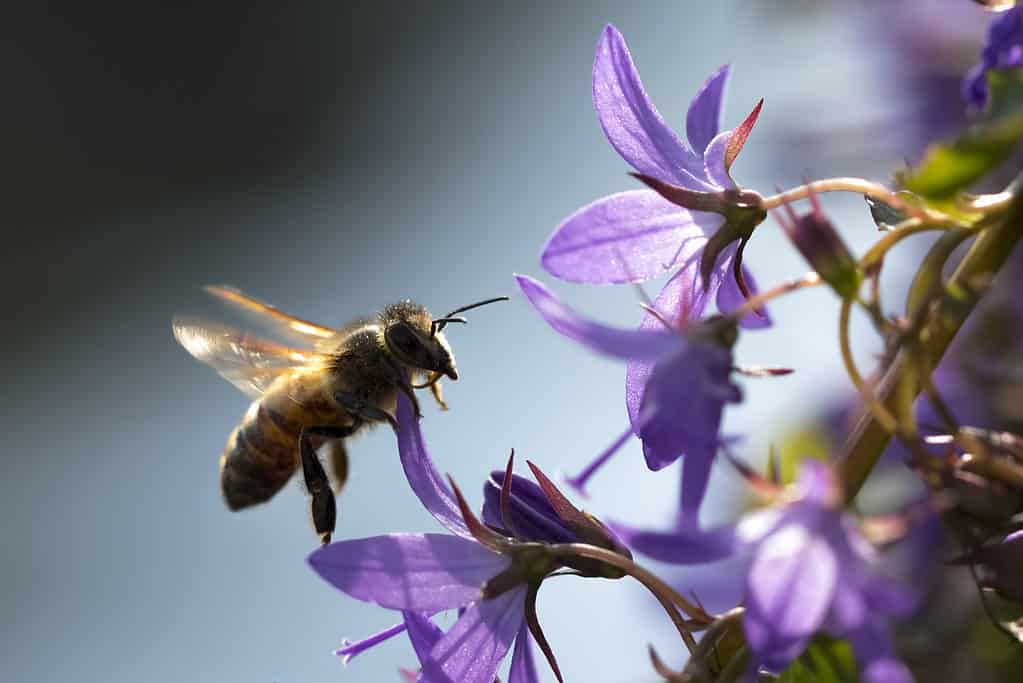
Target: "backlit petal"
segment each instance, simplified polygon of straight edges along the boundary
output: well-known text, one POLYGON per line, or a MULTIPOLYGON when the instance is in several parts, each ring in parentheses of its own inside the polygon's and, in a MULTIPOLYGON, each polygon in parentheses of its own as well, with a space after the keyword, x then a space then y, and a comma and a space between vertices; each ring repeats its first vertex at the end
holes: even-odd
POLYGON ((614 521, 610 527, 630 549, 656 560, 675 564, 690 565, 712 562, 731 556, 741 547, 735 533, 735 527, 728 526, 709 531, 690 528, 663 532, 640 529, 614 521))
POLYGON ((508 683, 539 683, 539 678, 534 659, 532 639, 524 622, 516 638, 509 672, 508 683))
MULTIPOLYGON (((827 542, 802 524, 790 523, 779 528, 762 542, 756 551, 747 581, 747 612, 753 621, 769 625, 771 640, 784 643, 810 637, 821 625, 831 604, 838 578, 839 566, 834 551, 827 542)), ((773 644, 750 639, 750 646, 758 653, 764 653, 773 644)))
POLYGON ((388 608, 421 612, 434 612, 459 607, 479 598, 481 585, 508 567, 509 560, 492 552, 475 541, 455 536, 435 534, 392 534, 361 539, 336 542, 315 551, 308 558, 309 563, 321 577, 350 596, 388 608))
POLYGON ((400 460, 409 485, 426 509, 436 518, 438 522, 454 534, 467 538, 472 538, 463 520, 453 493, 440 474, 427 451, 419 423, 410 400, 403 392, 398 392, 396 415, 399 427, 397 435, 400 460))
POLYGON ((596 352, 623 359, 644 358, 658 358, 679 347, 682 343, 680 336, 668 330, 636 330, 611 327, 584 318, 559 300, 541 283, 527 276, 517 275, 516 280, 529 301, 551 327, 563 335, 596 352))
POLYGON ((669 202, 652 190, 640 189, 609 195, 583 207, 563 221, 549 239, 541 254, 541 264, 550 274, 565 281, 593 284, 612 284, 643 281, 661 275, 675 264, 684 245, 693 240, 702 240, 705 231, 720 225, 722 219, 715 214, 692 212, 669 202))
POLYGON ((732 131, 726 131, 716 135, 707 146, 704 158, 705 174, 709 181, 719 188, 731 189, 737 187, 731 178, 726 167, 726 156, 728 149, 728 144, 732 135, 732 131))
POLYGON ((493 599, 476 601, 470 605, 433 649, 425 662, 419 679, 420 683, 492 683, 500 664, 524 622, 524 602, 527 588, 519 587, 493 599))
POLYGON ((416 612, 403 611, 404 625, 408 632, 409 639, 421 665, 428 658, 431 651, 443 636, 443 632, 427 615, 416 612))
POLYGON ((724 65, 711 75, 691 102, 686 119, 686 132, 689 143, 694 151, 698 154, 703 152, 718 133, 720 128, 721 108, 723 97, 729 74, 729 65, 724 65))
POLYGON ((593 103, 602 127, 610 143, 631 166, 641 173, 695 190, 711 190, 715 188, 702 180, 703 164, 699 156, 688 149, 671 128, 667 125, 646 94, 625 40, 615 27, 607 25, 598 44, 593 69, 593 103))

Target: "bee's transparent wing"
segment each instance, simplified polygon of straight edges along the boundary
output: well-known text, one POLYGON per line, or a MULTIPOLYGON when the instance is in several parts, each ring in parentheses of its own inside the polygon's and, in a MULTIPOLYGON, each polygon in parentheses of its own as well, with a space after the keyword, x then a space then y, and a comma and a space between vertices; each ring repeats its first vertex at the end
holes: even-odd
POLYGON ((290 315, 270 304, 259 300, 246 294, 235 288, 224 285, 208 285, 203 288, 210 295, 244 314, 259 325, 289 341, 311 348, 322 346, 327 341, 334 339, 339 331, 333 328, 319 325, 290 315))
POLYGON ((223 377, 251 398, 257 398, 263 394, 275 379, 290 369, 298 367, 312 368, 324 366, 333 359, 330 355, 292 347, 265 339, 226 325, 188 316, 176 316, 173 321, 174 338, 196 359, 212 367, 223 377))

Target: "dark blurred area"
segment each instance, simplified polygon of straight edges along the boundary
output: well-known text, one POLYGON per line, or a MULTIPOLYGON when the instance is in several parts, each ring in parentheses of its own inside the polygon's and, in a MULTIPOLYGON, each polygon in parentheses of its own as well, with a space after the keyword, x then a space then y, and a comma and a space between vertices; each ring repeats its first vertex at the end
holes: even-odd
MULTIPOLYGON (((4 149, 2 221, 7 238, 3 268, 4 288, 16 313, 44 324, 75 308, 86 291, 82 284, 130 287, 157 269, 186 262, 195 254, 194 241, 213 251, 228 248, 204 222, 178 223, 173 231, 156 229, 144 219, 156 206, 207 204, 242 191, 267 194, 336 171, 336 149, 343 148, 348 159, 362 159, 382 151, 380 146, 358 134, 372 110, 363 106, 380 79, 406 52, 384 49, 391 43, 414 49, 415 36, 439 27, 465 9, 450 4, 433 6, 398 3, 180 3, 108 2, 21 3, 5 12, 0 43, 0 66, 7 95, 0 116, 0 148, 4 149), (131 216, 136 220, 108 220, 112 215, 131 216), (30 297, 22 289, 32 282, 30 297), (100 268, 108 277, 95 279, 100 268)), ((38 326, 14 327, 18 333, 38 326)))

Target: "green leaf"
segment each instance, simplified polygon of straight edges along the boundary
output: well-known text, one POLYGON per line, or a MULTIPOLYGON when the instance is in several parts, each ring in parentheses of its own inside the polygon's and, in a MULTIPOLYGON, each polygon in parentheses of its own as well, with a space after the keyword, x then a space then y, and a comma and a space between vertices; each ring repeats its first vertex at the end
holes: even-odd
POLYGON ((845 641, 819 636, 813 640, 802 656, 783 672, 779 679, 779 683, 859 683, 857 668, 850 647, 845 641))
POLYGON ((978 121, 967 129, 953 142, 932 145, 926 152, 922 161, 915 169, 898 174, 898 180, 905 188, 922 196, 933 199, 946 198, 966 189, 993 169, 1010 155, 1023 135, 1023 68, 993 70, 986 73, 990 93, 988 107, 978 121))

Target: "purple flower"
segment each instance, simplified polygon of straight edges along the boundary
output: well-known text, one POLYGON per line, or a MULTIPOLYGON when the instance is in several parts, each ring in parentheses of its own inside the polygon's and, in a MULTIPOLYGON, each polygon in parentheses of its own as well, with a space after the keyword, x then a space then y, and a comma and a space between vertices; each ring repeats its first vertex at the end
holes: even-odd
POLYGON ((314 552, 308 562, 324 579, 352 597, 403 612, 405 622, 357 644, 349 644, 338 653, 350 657, 406 629, 423 666, 417 680, 423 683, 491 683, 506 652, 515 644, 510 682, 527 683, 538 680, 528 639, 536 638, 560 681, 561 675, 536 617, 535 600, 541 582, 558 568, 569 567, 586 576, 618 578, 624 575, 614 568, 582 558, 555 558, 544 551, 544 544, 561 542, 593 544, 632 557, 601 522, 572 506, 540 471, 530 464, 540 486, 511 474, 512 460, 504 474, 492 478, 500 488, 496 501, 484 506, 484 516, 493 526, 484 525, 470 510, 459 492, 443 484, 427 451, 410 401, 402 394, 398 400, 397 422, 400 457, 412 488, 430 512, 454 534, 393 534, 333 543, 314 552), (461 616, 443 636, 431 627, 430 614, 458 609, 461 616))
MULTIPOLYGON (((611 145, 652 189, 633 190, 602 198, 574 213, 557 228, 540 256, 545 269, 554 276, 572 282, 607 284, 644 281, 679 266, 685 296, 695 306, 691 314, 698 316, 709 297, 717 293, 719 310, 730 311, 746 296, 740 289, 755 287, 749 274, 742 278, 740 265, 734 265, 738 247, 764 215, 757 205, 740 208, 735 198, 741 194, 727 172, 751 130, 760 106, 736 130, 719 132, 721 103, 728 75, 727 65, 712 74, 691 103, 686 122, 688 145, 667 125, 646 94, 624 39, 615 27, 607 25, 598 44, 593 69, 593 100, 598 119, 611 145), (710 261, 701 267, 708 241, 727 223, 740 231, 714 243, 710 261), (733 267, 737 277, 726 277, 733 267)), ((749 315, 743 323, 753 326, 768 325, 766 315, 749 315)))
POLYGON ((992 22, 988 30, 987 41, 981 53, 981 61, 966 76, 962 85, 962 96, 970 104, 980 108, 985 106, 988 98, 987 71, 1020 66, 1023 62, 1023 8, 1014 7, 997 16, 992 22))
POLYGON ((916 593, 882 572, 882 558, 864 536, 853 516, 842 512, 841 490, 831 470, 816 461, 804 461, 797 484, 797 496, 785 505, 753 512, 735 525, 704 532, 688 530, 663 533, 635 530, 620 524, 613 527, 631 547, 658 560, 682 564, 708 562, 740 554, 751 558, 745 578, 743 628, 756 666, 780 672, 801 654, 815 634, 822 633, 851 641, 864 681, 871 683, 893 683, 913 680, 906 667, 893 656, 886 619, 906 615, 916 606, 916 593))
MULTIPOLYGON (((731 345, 735 339, 735 324, 723 318, 700 322, 667 313, 651 317, 657 326, 644 323, 640 330, 617 329, 584 319, 560 301, 541 283, 522 275, 516 277, 520 288, 537 311, 559 333, 599 353, 632 361, 627 370, 627 405, 632 431, 641 439, 647 466, 652 470, 660 470, 684 455, 681 518, 684 523, 697 523, 700 504, 705 494, 713 460, 720 444, 719 432, 724 404, 741 400, 741 392, 731 381, 732 363, 731 345), (667 330, 665 323, 681 328, 667 330)), ((683 297, 674 279, 665 289, 660 298, 683 297)), ((581 481, 593 473, 592 466, 581 481)), ((599 460, 606 461, 606 453, 599 460)))

